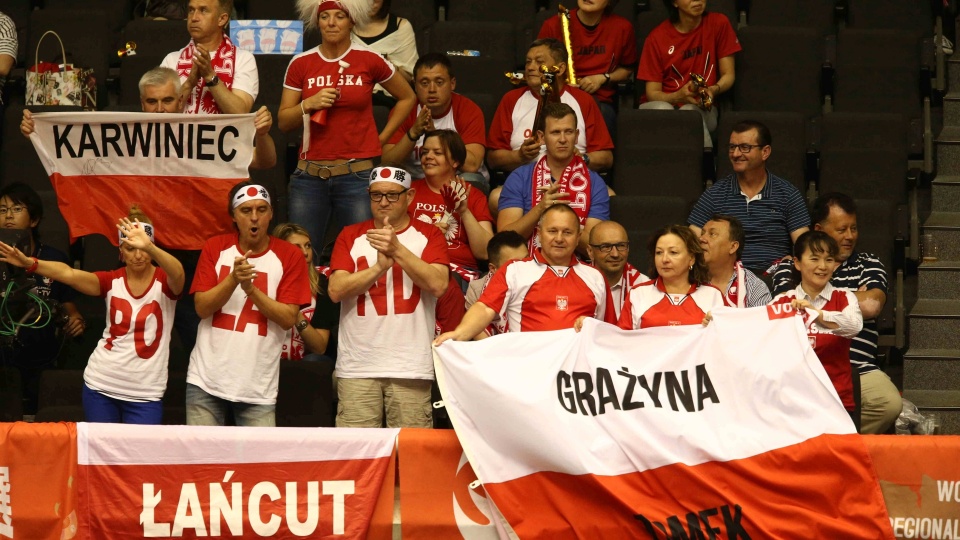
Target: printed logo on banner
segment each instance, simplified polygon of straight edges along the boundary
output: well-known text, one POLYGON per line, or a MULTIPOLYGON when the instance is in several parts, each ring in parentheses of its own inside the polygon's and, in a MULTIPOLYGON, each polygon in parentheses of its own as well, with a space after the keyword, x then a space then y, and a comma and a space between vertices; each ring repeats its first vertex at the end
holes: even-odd
POLYGON ((767 314, 770 320, 790 318, 796 314, 796 311, 788 304, 772 304, 766 306, 767 314))
POLYGON ((12 520, 12 509, 10 493, 11 487, 9 472, 9 468, 3 465, 0 469, 0 536, 4 536, 10 538, 14 538, 14 532, 12 520))
POLYGON ((465 454, 461 454, 457 470, 453 496, 453 507, 455 520, 459 531, 465 540, 487 540, 491 538, 496 538, 496 529, 489 511, 489 502, 484 489, 480 485, 475 489, 471 488, 471 484, 477 480, 476 474, 469 465, 465 454))

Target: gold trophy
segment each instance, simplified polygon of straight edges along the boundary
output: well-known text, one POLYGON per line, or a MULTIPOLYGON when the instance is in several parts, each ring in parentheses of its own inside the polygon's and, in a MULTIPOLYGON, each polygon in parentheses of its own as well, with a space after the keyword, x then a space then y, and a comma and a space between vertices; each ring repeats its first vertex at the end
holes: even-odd
POLYGON ((561 24, 564 44, 568 55, 567 70, 567 80, 570 85, 577 85, 577 81, 574 66, 573 49, 570 32, 570 19, 571 15, 570 11, 561 4, 558 4, 558 14, 561 24))
POLYGON ((704 77, 695 73, 691 73, 690 77, 693 84, 694 91, 697 92, 699 98, 700 104, 699 106, 706 111, 710 111, 713 104, 713 98, 707 90, 708 86, 704 77))

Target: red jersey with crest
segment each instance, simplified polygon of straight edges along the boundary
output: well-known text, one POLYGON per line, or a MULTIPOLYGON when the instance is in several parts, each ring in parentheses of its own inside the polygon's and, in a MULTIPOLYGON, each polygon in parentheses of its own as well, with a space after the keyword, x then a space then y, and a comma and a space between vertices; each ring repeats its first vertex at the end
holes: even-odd
POLYGON ((701 324, 706 313, 714 308, 724 306, 723 294, 713 286, 693 284, 685 294, 671 294, 666 292, 661 278, 659 277, 631 289, 621 309, 618 326, 626 330, 664 326, 673 326, 701 324))
POLYGON ((91 355, 84 371, 84 382, 92 389, 115 398, 128 401, 156 401, 162 398, 166 388, 168 370, 169 348, 177 296, 169 288, 166 275, 162 268, 155 267, 153 279, 145 291, 138 296, 131 292, 127 283, 126 267, 109 272, 94 272, 100 283, 100 292, 107 305, 107 322, 103 336, 91 355))
POLYGON ((840 324, 840 328, 834 330, 818 325, 805 309, 800 312, 808 332, 808 338, 813 349, 831 380, 845 408, 849 411, 855 409, 850 358, 850 348, 852 340, 862 328, 862 317, 856 297, 852 292, 834 288, 829 283, 822 293, 815 299, 810 299, 800 287, 784 292, 773 299, 771 305, 788 305, 796 298, 807 299, 825 314, 823 319, 840 324), (859 317, 859 326, 855 323, 859 317))
MULTIPOLYGON (((450 262, 474 270, 478 269, 478 263, 471 250, 467 233, 461 222, 459 214, 446 207, 442 195, 432 191, 424 178, 413 182, 411 187, 416 190, 413 202, 408 208, 408 212, 413 219, 424 223, 433 225, 442 221, 448 223, 448 227, 445 233, 441 232, 445 238, 449 252, 450 262)), ((480 190, 471 187, 468 195, 467 204, 470 211, 478 222, 486 221, 492 223, 493 219, 490 214, 486 198, 480 190)))
POLYGON ((605 279, 599 271, 572 258, 569 266, 562 267, 549 265, 538 248, 532 256, 522 260, 511 261, 497 271, 490 280, 478 301, 497 312, 505 323, 505 330, 509 332, 544 331, 573 328, 576 319, 581 316, 593 317, 599 320, 607 320, 613 317, 607 314, 607 300, 609 293, 605 279))
MULTIPOLYGON (((395 263, 391 269, 360 295, 343 298, 340 303, 340 324, 338 337, 337 376, 343 378, 381 378, 432 379, 434 375, 431 345, 435 332, 437 298, 419 287, 399 264, 395 263)), ((376 228, 373 219, 345 227, 337 238, 331 260, 332 278, 340 271, 354 273, 376 265, 377 252, 366 238, 367 231, 376 228)), ((399 242, 416 256, 429 264, 449 265, 448 251, 443 235, 437 227, 412 219, 407 227, 396 233, 399 242)))
POLYGON ((308 148, 301 147, 301 158, 309 160, 329 160, 349 158, 366 158, 380 156, 382 152, 373 115, 372 96, 374 85, 389 80, 396 71, 393 65, 379 54, 363 46, 354 43, 341 57, 330 59, 324 58, 317 47, 297 55, 290 61, 284 79, 284 88, 300 92, 302 101, 329 87, 340 88, 340 96, 332 107, 328 109, 326 124, 321 125, 309 120, 309 138, 311 142, 308 148), (341 70, 340 61, 346 62, 350 66, 341 70))
MULTIPOLYGON (((190 357, 187 380, 212 395, 231 401, 254 404, 275 404, 277 392, 280 356, 288 331, 261 313, 238 284, 234 289, 228 301, 210 317, 202 319, 198 328, 196 345, 190 357)), ((301 250, 290 243, 271 236, 266 251, 248 256, 248 262, 255 266, 257 272, 252 284, 271 298, 283 304, 308 305, 311 299, 307 269, 301 250)), ((208 291, 225 279, 230 279, 236 257, 244 256, 238 245, 238 233, 215 236, 206 242, 199 259, 191 293, 208 291)))

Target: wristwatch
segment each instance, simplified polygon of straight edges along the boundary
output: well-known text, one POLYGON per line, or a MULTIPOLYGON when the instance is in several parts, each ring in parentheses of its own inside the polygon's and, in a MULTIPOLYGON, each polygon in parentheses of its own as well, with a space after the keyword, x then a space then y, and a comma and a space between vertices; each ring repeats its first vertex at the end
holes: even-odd
POLYGON ((220 81, 219 77, 215 74, 211 79, 210 81, 206 82, 205 82, 204 86, 207 87, 212 87, 217 85, 220 81))
POLYGON ((296 329, 298 333, 302 333, 309 324, 309 321, 305 319, 298 321, 295 326, 296 329))
POLYGON ((590 163, 590 157, 588 153, 584 153, 582 156, 582 158, 584 162, 588 167, 590 163))

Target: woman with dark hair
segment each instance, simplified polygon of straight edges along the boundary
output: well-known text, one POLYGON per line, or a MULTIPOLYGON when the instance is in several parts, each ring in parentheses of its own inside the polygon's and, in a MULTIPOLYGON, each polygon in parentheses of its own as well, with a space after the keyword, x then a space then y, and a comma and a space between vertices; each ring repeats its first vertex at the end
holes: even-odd
POLYGON ((372 169, 379 164, 383 146, 415 106, 416 97, 410 86, 391 63, 365 46, 351 43, 351 31, 356 24, 365 24, 370 14, 372 3, 368 0, 298 0, 298 8, 306 29, 319 28, 323 42, 317 47, 294 57, 287 68, 278 116, 278 126, 285 132, 303 130, 303 137, 297 167, 290 178, 288 198, 289 219, 309 231, 310 237, 320 243, 325 240, 327 225, 333 213, 339 226, 345 226, 370 219, 371 213, 367 187, 372 169), (379 134, 373 113, 372 90, 378 82, 399 100, 393 114, 379 134))
POLYGON ((72 268, 68 264, 29 257, 16 248, 0 241, 0 261, 74 287, 83 294, 102 297, 107 305, 107 320, 103 335, 87 362, 83 377, 82 401, 86 421, 137 424, 160 424, 162 420, 162 398, 166 388, 168 372, 169 350, 175 304, 183 288, 185 276, 181 262, 154 244, 154 229, 149 220, 138 207, 132 206, 128 215, 118 221, 120 259, 125 265, 117 270, 92 273, 72 268))
MULTIPOLYGON (((414 66, 418 59, 416 40, 412 25, 408 20, 390 13, 391 0, 373 0, 370 19, 367 23, 354 25, 351 39, 355 44, 363 45, 380 54, 392 63, 408 83, 412 83, 414 66)), ((378 84, 374 89, 373 99, 375 105, 384 105, 390 107, 396 104, 396 99, 378 84)))
POLYGON ((851 340, 862 330, 863 320, 858 301, 852 292, 834 288, 829 281, 838 265, 839 246, 831 236, 821 231, 808 231, 800 236, 794 245, 794 282, 796 287, 775 297, 771 304, 787 304, 803 316, 812 347, 822 363, 847 411, 855 410, 850 359, 851 340))
POLYGON ((443 231, 449 251, 451 270, 464 292, 470 281, 480 276, 478 260, 487 260, 486 246, 493 234, 492 221, 484 195, 457 175, 466 158, 466 148, 459 134, 452 130, 436 130, 425 132, 420 162, 426 177, 412 183, 411 190, 415 190, 413 202, 407 209, 413 219, 436 225, 443 231))
MULTIPOLYGON (((64 337, 76 337, 82 335, 86 324, 73 302, 76 292, 67 285, 33 274, 29 279, 33 294, 49 303, 58 302, 67 318, 64 325, 48 324, 40 328, 20 327, 16 340, 0 349, 0 364, 13 366, 20 371, 25 402, 24 414, 36 413, 40 376, 42 371, 53 366, 61 349, 61 341, 58 337, 58 333, 64 337)), ((68 257, 60 251, 41 242, 39 231, 39 226, 44 214, 43 204, 38 194, 29 186, 16 181, 0 189, 0 225, 5 229, 16 229, 29 231, 27 253, 31 257, 46 261, 54 261, 70 264, 68 257)))
POLYGON ((643 109, 696 110, 703 116, 704 132, 704 147, 713 148, 711 133, 717 126, 717 107, 703 107, 692 79, 693 74, 702 76, 711 100, 731 89, 735 80, 735 63, 733 55, 742 49, 728 18, 720 13, 706 12, 707 0, 663 0, 671 17, 651 31, 644 43, 637 72, 637 79, 645 82, 644 102, 639 107, 643 109))
POLYGON ((654 261, 650 272, 651 280, 632 289, 623 305, 618 325, 625 330, 661 326, 703 324, 710 310, 724 305, 722 293, 709 284, 708 271, 698 239, 686 225, 672 225, 655 232, 647 245, 654 261))

